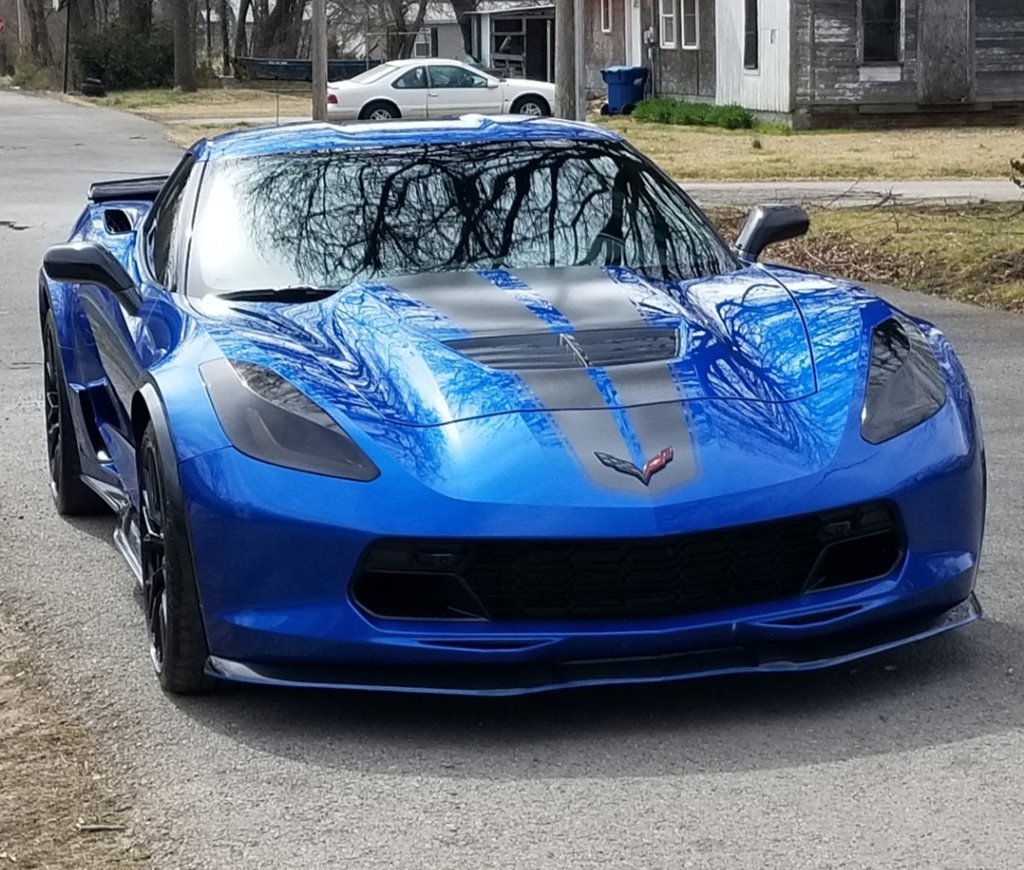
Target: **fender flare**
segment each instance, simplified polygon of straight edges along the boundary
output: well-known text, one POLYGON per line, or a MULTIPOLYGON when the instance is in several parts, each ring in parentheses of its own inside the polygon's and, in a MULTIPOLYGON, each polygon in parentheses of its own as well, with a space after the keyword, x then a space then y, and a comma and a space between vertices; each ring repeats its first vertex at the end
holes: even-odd
POLYGON ((146 381, 138 388, 132 401, 131 419, 137 457, 139 444, 147 423, 152 425, 157 446, 157 451, 165 497, 169 508, 168 522, 173 524, 176 534, 171 536, 175 549, 176 561, 183 575, 183 582, 192 584, 195 590, 208 646, 208 628, 201 587, 197 580, 187 502, 181 483, 178 467, 178 461, 164 404, 154 383, 146 381))

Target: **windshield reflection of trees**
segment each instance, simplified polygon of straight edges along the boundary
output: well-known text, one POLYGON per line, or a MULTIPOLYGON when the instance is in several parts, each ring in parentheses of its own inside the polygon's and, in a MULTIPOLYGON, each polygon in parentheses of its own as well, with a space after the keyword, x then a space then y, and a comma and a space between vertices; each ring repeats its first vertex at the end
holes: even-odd
POLYGON ((735 267, 730 254, 673 186, 662 179, 647 162, 614 142, 569 141, 432 143, 423 146, 248 157, 226 165, 241 222, 251 228, 252 251, 293 271, 299 283, 337 287, 355 280, 374 280, 400 275, 508 267, 584 265, 625 265, 660 278, 683 279, 719 274, 735 267))

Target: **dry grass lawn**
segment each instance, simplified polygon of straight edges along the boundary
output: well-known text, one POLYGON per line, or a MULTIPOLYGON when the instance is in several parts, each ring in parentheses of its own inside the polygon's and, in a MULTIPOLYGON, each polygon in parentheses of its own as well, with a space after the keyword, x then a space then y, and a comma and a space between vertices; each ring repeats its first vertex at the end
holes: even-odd
MULTIPOLYGON (((999 128, 935 129, 883 131, 820 131, 795 133, 775 125, 752 131, 733 131, 652 124, 626 118, 598 119, 620 133, 679 180, 761 180, 986 178, 1007 177, 1010 158, 1024 154, 1024 130, 999 128)), ((278 117, 309 117, 309 98, 300 91, 209 88, 190 94, 158 89, 116 92, 103 99, 69 98, 79 102, 102 105, 139 114, 167 124, 171 140, 184 148, 202 137, 237 128, 267 123, 278 117)))
POLYGON ((887 179, 966 178, 1008 177, 1010 159, 1024 153, 1024 130, 997 128, 933 129, 882 131, 839 131, 788 133, 775 127, 762 131, 731 131, 663 125, 618 118, 605 122, 678 179, 707 181, 732 180, 887 179))
POLYGON ((309 95, 293 90, 274 91, 259 89, 227 88, 209 88, 190 93, 184 93, 166 89, 127 90, 112 93, 103 98, 67 97, 76 103, 109 107, 131 112, 163 122, 186 120, 217 119, 273 119, 278 116, 282 117, 309 116, 311 108, 309 95))
MULTIPOLYGON (((818 209, 811 212, 812 229, 806 238, 769 249, 767 259, 863 282, 875 282, 995 308, 1024 312, 1024 212, 1019 204, 818 209)), ((727 238, 734 237, 746 214, 738 209, 710 210, 727 238)))
POLYGON ((0 868, 57 868, 71 870, 146 866, 149 852, 139 846, 128 830, 96 831, 81 830, 82 826, 101 824, 121 827, 128 807, 115 794, 103 763, 84 729, 52 696, 31 655, 25 633, 0 613, 0 868))

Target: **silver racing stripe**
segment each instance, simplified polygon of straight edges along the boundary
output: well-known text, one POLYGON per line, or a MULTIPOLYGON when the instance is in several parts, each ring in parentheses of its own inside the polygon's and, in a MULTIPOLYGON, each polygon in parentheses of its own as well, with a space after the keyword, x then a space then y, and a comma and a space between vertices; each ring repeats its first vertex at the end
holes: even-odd
POLYGON ((616 471, 600 462, 597 456, 598 451, 612 453, 628 459, 631 454, 613 414, 603 400, 597 387, 585 369, 571 369, 556 371, 523 371, 520 376, 543 404, 566 441, 566 445, 576 456, 590 477, 598 484, 606 487, 641 492, 646 489, 639 480, 616 471), (605 410, 578 410, 600 408, 605 410))
POLYGON ((602 269, 595 267, 556 267, 515 270, 514 274, 527 284, 532 292, 545 299, 571 323, 575 331, 605 328, 645 326, 644 319, 632 301, 630 285, 616 282, 602 269))
POLYGON ((386 280, 388 286, 437 310, 455 325, 476 336, 509 335, 548 331, 543 322, 512 294, 474 272, 454 272, 441 275, 404 276, 386 280))
MULTIPOLYGON (((593 481, 600 486, 643 496, 653 496, 691 480, 697 471, 688 414, 676 384, 665 361, 605 367, 601 371, 614 390, 600 389, 585 368, 525 369, 516 372, 547 410, 566 442, 593 481), (672 450, 672 459, 645 482, 598 459, 599 452, 641 467, 668 447, 672 450), (639 445, 642 457, 629 444, 639 445)), ((436 309, 455 325, 476 337, 504 336, 548 331, 548 325, 514 295, 475 272, 394 278, 387 285, 436 309)), ((567 319, 575 332, 621 327, 645 327, 645 320, 631 300, 630 285, 612 280, 602 269, 584 267, 512 269, 510 274, 527 285, 531 294, 546 301, 567 319)))

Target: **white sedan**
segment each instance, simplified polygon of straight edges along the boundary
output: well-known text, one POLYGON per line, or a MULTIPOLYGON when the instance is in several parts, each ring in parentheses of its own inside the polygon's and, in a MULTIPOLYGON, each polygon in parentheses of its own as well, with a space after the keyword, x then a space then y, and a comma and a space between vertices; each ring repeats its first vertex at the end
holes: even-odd
POLYGON ((331 120, 385 120, 394 118, 421 119, 472 113, 494 114, 551 115, 554 99, 555 85, 545 82, 521 79, 498 79, 459 61, 435 58, 391 61, 369 69, 351 79, 328 83, 328 115, 331 120))

